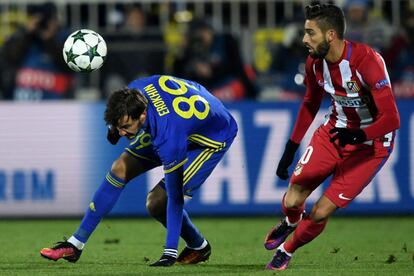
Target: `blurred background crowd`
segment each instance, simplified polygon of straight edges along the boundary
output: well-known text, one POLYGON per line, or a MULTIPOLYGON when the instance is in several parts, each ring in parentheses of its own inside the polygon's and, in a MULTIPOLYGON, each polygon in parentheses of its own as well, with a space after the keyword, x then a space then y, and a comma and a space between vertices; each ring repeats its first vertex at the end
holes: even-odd
MULTIPOLYGON (((221 1, 187 0, 177 1, 143 0, 139 1, 115 0, 58 0, 51 2, 36 0, 0 1, 0 100, 36 100, 57 99, 104 100, 111 91, 125 85, 135 78, 153 74, 169 74, 198 81, 224 101, 238 101, 248 99, 263 101, 286 101, 301 98, 304 93, 304 64, 308 51, 302 46, 303 24, 303 9, 310 1, 282 0, 225 0, 221 1), (108 46, 108 55, 104 66, 98 71, 86 74, 71 72, 63 61, 62 54, 63 43, 68 34, 79 28, 93 29, 104 37, 108 46)), ((347 20, 346 39, 367 43, 381 53, 386 61, 396 98, 414 98, 414 0, 339 0, 334 2, 344 8, 347 20)))

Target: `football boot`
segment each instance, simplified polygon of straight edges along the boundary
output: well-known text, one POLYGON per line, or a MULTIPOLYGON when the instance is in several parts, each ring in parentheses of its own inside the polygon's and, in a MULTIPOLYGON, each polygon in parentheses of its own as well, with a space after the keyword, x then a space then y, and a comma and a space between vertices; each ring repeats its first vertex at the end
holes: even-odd
POLYGON ((62 258, 70 262, 75 262, 80 258, 82 251, 77 248, 72 244, 65 240, 61 242, 57 242, 55 246, 51 248, 43 248, 40 252, 41 256, 50 260, 56 261, 62 258))
POLYGON ((211 247, 209 243, 207 241, 207 245, 204 248, 197 250, 186 247, 184 248, 180 254, 177 259, 177 262, 181 264, 198 264, 196 263, 204 262, 208 260, 211 254, 211 247))

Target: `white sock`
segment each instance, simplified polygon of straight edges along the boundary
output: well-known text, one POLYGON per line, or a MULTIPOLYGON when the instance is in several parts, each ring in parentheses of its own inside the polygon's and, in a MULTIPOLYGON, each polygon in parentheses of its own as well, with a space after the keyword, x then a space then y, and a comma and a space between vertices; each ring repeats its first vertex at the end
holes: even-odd
POLYGON ((194 248, 187 246, 187 247, 194 250, 200 250, 206 247, 208 243, 204 238, 203 244, 202 242, 201 246, 197 247, 198 248, 194 248))
POLYGON ((290 258, 292 255, 292 253, 287 252, 284 247, 284 244, 286 243, 283 243, 276 249, 279 250, 283 252, 289 256, 290 258))
POLYGON ((302 219, 303 215, 303 213, 302 213, 299 219, 296 223, 291 223, 286 215, 285 221, 287 222, 288 226, 295 227, 297 226, 302 219))
POLYGON ((73 236, 72 236, 66 241, 70 243, 80 250, 84 250, 83 249, 85 245, 86 244, 82 242, 77 239, 73 236))
POLYGON ((166 248, 166 250, 165 248, 163 254, 166 255, 176 258, 177 258, 178 253, 176 249, 170 249, 166 248))

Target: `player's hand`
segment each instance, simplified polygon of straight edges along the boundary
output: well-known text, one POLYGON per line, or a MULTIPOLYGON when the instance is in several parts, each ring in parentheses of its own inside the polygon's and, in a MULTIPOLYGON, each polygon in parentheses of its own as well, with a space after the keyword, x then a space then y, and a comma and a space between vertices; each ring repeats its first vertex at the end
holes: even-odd
POLYGON ((116 129, 110 126, 108 127, 107 136, 107 140, 113 145, 117 144, 117 143, 121 137, 116 129))
POLYGON ((352 130, 345 128, 336 128, 336 127, 332 129, 328 132, 335 135, 329 140, 333 143, 337 140, 339 141, 339 146, 344 147, 348 144, 352 145, 359 144, 363 142, 367 139, 365 132, 361 129, 352 130))
POLYGON ((299 146, 300 145, 296 143, 289 139, 287 143, 286 144, 284 152, 280 160, 276 171, 276 175, 283 180, 285 180, 289 178, 288 168, 292 163, 294 159, 295 155, 296 152, 299 146))

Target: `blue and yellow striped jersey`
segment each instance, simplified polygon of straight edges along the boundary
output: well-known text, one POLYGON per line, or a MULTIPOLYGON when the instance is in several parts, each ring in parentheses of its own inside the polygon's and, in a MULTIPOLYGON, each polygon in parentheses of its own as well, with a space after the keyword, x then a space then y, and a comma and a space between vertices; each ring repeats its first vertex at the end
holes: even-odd
POLYGON ((224 147, 227 140, 233 139, 237 132, 237 124, 229 112, 220 101, 199 84, 191 81, 165 75, 156 75, 136 80, 130 83, 128 87, 140 90, 148 100, 147 120, 145 124, 145 129, 151 136, 153 146, 163 164, 166 174, 185 163, 187 156, 187 148, 190 143, 194 143, 217 150, 218 151, 224 147))

